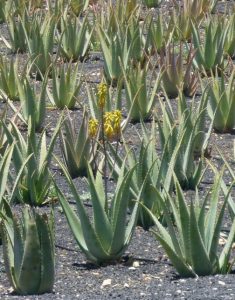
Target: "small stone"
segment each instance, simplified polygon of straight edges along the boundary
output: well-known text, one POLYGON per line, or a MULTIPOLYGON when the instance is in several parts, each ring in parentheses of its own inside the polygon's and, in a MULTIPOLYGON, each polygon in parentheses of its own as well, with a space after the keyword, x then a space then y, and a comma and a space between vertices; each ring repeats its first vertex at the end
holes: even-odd
POLYGON ((225 285, 225 282, 221 281, 218 281, 218 284, 223 285, 225 285))
POLYGON ((102 284, 101 287, 101 289, 109 285, 111 285, 111 279, 105 279, 102 284))
POLYGON ((136 268, 138 268, 140 265, 138 261, 134 261, 133 263, 133 267, 136 268))

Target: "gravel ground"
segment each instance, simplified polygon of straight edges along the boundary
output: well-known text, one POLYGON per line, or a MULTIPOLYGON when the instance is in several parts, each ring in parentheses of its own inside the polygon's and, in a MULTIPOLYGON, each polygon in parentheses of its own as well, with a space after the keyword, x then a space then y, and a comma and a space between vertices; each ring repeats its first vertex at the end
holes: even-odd
MULTIPOLYGON (((105 299, 167 299, 220 300, 235 300, 235 276, 233 272, 228 275, 220 275, 186 279, 180 278, 165 255, 163 250, 150 232, 137 227, 130 245, 122 259, 115 264, 98 267, 87 262, 75 242, 59 205, 55 204, 56 242, 56 273, 54 289, 53 293, 36 296, 20 296, 14 295, 7 279, 3 264, 2 247, 0 245, 0 299, 105 299)), ((215 144, 221 150, 234 170, 233 149, 234 134, 226 134, 222 135, 213 133, 210 141, 211 155, 212 162, 220 166, 222 162, 216 150, 215 144)), ((90 81, 95 83, 102 67, 102 61, 95 55, 85 63, 85 72, 90 81)), ((54 164, 51 169, 55 174, 58 183, 65 193, 70 194, 63 176, 54 164)), ((55 126, 60 110, 48 110, 46 124, 49 124, 49 130, 55 126)), ((137 143, 134 128, 138 128, 138 124, 129 126, 126 136, 133 144, 137 143)), ((202 195, 213 180, 208 172, 199 188, 202 195)), ((76 180, 79 189, 83 194, 87 192, 84 180, 76 180)), ((231 5, 233 1, 220 2, 217 8, 219 12, 223 12, 226 4, 231 5)), ((10 55, 3 45, 0 45, 0 53, 10 55)), ((6 28, 3 23, 0 27, 1 34, 6 35, 6 28)), ((82 111, 77 110, 72 113, 79 118, 82 115, 82 111)), ((54 152, 60 156, 59 144, 57 144, 54 152)), ((41 209, 48 212, 48 206, 41 209)), ((25 59, 24 54, 21 61, 25 59)), ((1 108, 4 103, 0 103, 1 108)), ((18 206, 14 209, 19 210, 18 206)))

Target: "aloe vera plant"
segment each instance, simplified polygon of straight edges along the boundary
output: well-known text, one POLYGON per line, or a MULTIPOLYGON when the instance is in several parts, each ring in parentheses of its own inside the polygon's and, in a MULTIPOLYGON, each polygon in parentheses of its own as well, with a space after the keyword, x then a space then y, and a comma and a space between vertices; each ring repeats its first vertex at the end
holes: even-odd
POLYGON ((227 33, 228 29, 226 28, 224 29, 219 19, 215 20, 212 19, 206 24, 203 35, 200 31, 197 25, 193 24, 193 37, 192 41, 195 49, 197 49, 194 61, 194 65, 201 70, 205 70, 207 73, 213 71, 217 68, 224 69, 224 51, 227 33), (204 35, 204 41, 199 37, 204 35))
POLYGON ((169 98, 173 98, 177 97, 180 89, 187 96, 192 96, 196 93, 198 81, 197 73, 194 71, 193 73, 192 66, 193 60, 195 56, 196 51, 192 51, 192 47, 188 52, 186 62, 184 58, 183 49, 182 43, 180 43, 178 54, 176 54, 176 48, 174 44, 173 45, 169 44, 165 49, 165 55, 161 50, 160 60, 160 64, 162 72, 161 81, 164 89, 169 98))
POLYGON ((194 22, 199 23, 201 19, 202 15, 200 11, 198 9, 192 12, 190 7, 187 6, 187 1, 184 1, 182 7, 180 4, 175 7, 170 13, 169 28, 171 29, 174 40, 187 41, 191 41, 192 27, 192 22, 194 22))
POLYGON ((24 75, 23 78, 18 78, 18 84, 19 98, 21 103, 22 109, 22 115, 26 123, 30 122, 29 121, 29 117, 34 124, 34 127, 36 131, 40 131, 42 128, 46 113, 46 88, 48 79, 47 75, 46 75, 43 80, 42 85, 40 89, 40 93, 38 95, 37 92, 37 88, 36 83, 32 84, 30 83, 28 78, 24 75))
MULTIPOLYGON (((168 154, 165 150, 161 155, 157 152, 156 131, 156 125, 154 119, 152 123, 151 132, 147 129, 143 122, 141 123, 142 127, 142 135, 143 137, 140 142, 140 148, 138 152, 130 148, 124 140, 126 162, 125 171, 126 172, 130 171, 135 166, 134 172, 130 182, 130 199, 135 198, 136 200, 142 188, 142 196, 140 200, 142 204, 146 206, 154 215, 157 219, 163 219, 163 213, 160 202, 158 200, 158 195, 156 189, 161 193, 172 192, 173 171, 176 158, 178 152, 178 148, 175 148, 172 154, 170 161, 168 159, 168 154)), ((116 182, 118 180, 121 169, 123 163, 123 159, 112 145, 109 144, 110 153, 108 154, 109 160, 109 164, 113 178, 116 182)), ((144 208, 140 205, 138 215, 137 224, 147 230, 154 224, 151 218, 144 208)), ((133 202, 129 201, 129 207, 132 211, 133 208, 133 202)))
MULTIPOLYGON (((29 204, 32 206, 40 206, 47 203, 47 197, 50 191, 51 185, 51 176, 49 168, 52 158, 52 153, 56 139, 59 133, 60 126, 61 121, 59 121, 57 126, 54 131, 52 138, 48 147, 46 141, 46 134, 45 129, 41 134, 38 141, 36 135, 33 122, 32 123, 30 117, 28 124, 28 133, 26 137, 22 135, 16 125, 11 120, 11 131, 5 123, 2 123, 9 144, 16 143, 12 158, 16 174, 22 173, 20 176, 19 183, 16 188, 15 197, 10 200, 29 204)), ((14 177, 12 179, 12 180, 14 184, 14 177)))
POLYGON ((91 168, 88 165, 88 183, 91 195, 91 199, 93 207, 93 221, 91 221, 85 209, 84 205, 66 168, 60 163, 59 163, 64 173, 71 191, 75 199, 77 207, 77 212, 76 214, 58 187, 57 188, 59 200, 67 219, 68 223, 75 238, 80 248, 86 256, 88 260, 98 264, 105 262, 112 262, 120 259, 129 244, 135 228, 136 220, 138 209, 138 204, 137 202, 127 222, 127 219, 129 185, 133 171, 133 169, 124 176, 124 164, 113 196, 110 203, 110 206, 106 207, 105 202, 105 191, 102 180, 102 176, 98 171, 94 179, 91 168))
POLYGON ((162 122, 158 117, 157 119, 159 127, 160 140, 162 149, 168 152, 168 156, 169 162, 175 147, 179 149, 176 158, 174 170, 178 180, 184 189, 195 189, 203 174, 203 155, 207 147, 212 128, 212 124, 209 128, 207 132, 205 132, 205 127, 206 107, 208 100, 205 92, 204 92, 201 99, 200 104, 196 110, 194 108, 194 100, 189 108, 187 105, 185 97, 181 93, 178 105, 178 116, 180 123, 178 124, 171 107, 171 105, 168 100, 164 105, 160 100, 163 115, 162 122), (194 160, 199 157, 199 162, 194 160))
POLYGON ((152 113, 152 109, 154 102, 156 98, 156 93, 159 87, 160 83, 161 73, 157 77, 153 71, 150 82, 148 87, 147 78, 148 65, 142 68, 140 62, 136 68, 129 68, 126 72, 123 68, 123 76, 125 80, 125 84, 124 86, 126 94, 126 103, 129 117, 132 122, 136 122, 141 120, 141 119, 145 120, 150 118, 152 113), (151 84, 154 84, 152 89, 151 84))
POLYGON ((77 80, 78 72, 78 63, 74 67, 70 62, 68 66, 64 64, 58 66, 52 66, 52 94, 47 87, 47 93, 50 100, 53 105, 61 109, 66 107, 69 109, 73 109, 78 101, 78 96, 80 91, 81 85, 81 76, 77 80))
POLYGON ((216 131, 221 132, 228 132, 232 131, 235 127, 235 120, 234 116, 235 112, 235 72, 234 70, 229 79, 227 84, 226 81, 225 76, 222 72, 221 77, 218 77, 218 73, 215 77, 213 75, 208 91, 209 101, 208 110, 210 117, 213 118, 213 126, 216 131))
POLYGON ((93 31, 86 16, 81 20, 75 16, 74 18, 68 17, 66 14, 61 17, 61 21, 60 26, 61 34, 59 37, 59 51, 64 59, 69 60, 77 61, 78 60, 83 61, 88 54, 89 49, 93 31))
POLYGON ((43 15, 35 15, 32 24, 31 22, 30 31, 28 35, 25 29, 25 34, 27 45, 27 49, 29 53, 29 58, 31 65, 30 71, 32 75, 36 75, 36 79, 42 79, 48 70, 51 65, 53 61, 52 59, 54 42, 54 35, 56 22, 56 18, 52 15, 47 14, 43 19, 43 15))
POLYGON ((169 26, 168 22, 163 22, 163 16, 165 21, 165 17, 161 11, 160 11, 155 20, 152 17, 149 24, 150 32, 150 42, 152 45, 154 52, 158 52, 159 53, 164 50, 167 44, 171 41, 172 35, 172 31, 170 27, 169 26))
POLYGON ((40 214, 36 209, 26 206, 23 211, 22 216, 20 219, 13 214, 8 206, 8 212, 3 217, 2 225, 3 245, 3 251, 6 273, 13 289, 15 293, 22 295, 36 294, 40 294, 52 291, 55 277, 54 248, 54 226, 53 213, 49 216, 45 214, 40 214))
POLYGON ((11 7, 12 9, 12 5, 11 1, 1 0, 0 1, 0 23, 2 23, 6 21, 7 20, 10 13, 11 7))
POLYGON ((29 34, 29 30, 31 22, 28 10, 25 9, 23 14, 22 16, 14 17, 14 15, 10 15, 7 20, 7 27, 9 35, 9 40, 8 40, 3 36, 1 37, 6 46, 11 50, 11 52, 15 53, 19 52, 22 53, 26 52, 27 48, 27 45, 26 38, 25 34, 29 34))
MULTIPOLYGON (((146 63, 146 56, 149 52, 151 47, 151 33, 150 28, 147 32, 145 36, 143 28, 147 25, 145 24, 142 29, 136 16, 130 16, 127 25, 121 24, 116 20, 115 25, 116 31, 105 31, 101 26, 97 29, 97 33, 101 47, 104 59, 104 74, 107 82, 115 86, 117 82, 122 76, 122 72, 127 70, 129 64, 133 64, 135 67, 140 61, 142 66, 146 63)), ((115 20, 116 18, 115 13, 113 16, 115 20)))
MULTIPOLYGON (((17 56, 15 62, 12 58, 10 62, 6 60, 1 56, 0 57, 0 94, 5 100, 9 99, 13 101, 15 101, 19 100, 19 87, 18 89, 19 82, 18 75, 19 77, 18 64, 18 58, 17 56)), ((23 73, 22 76, 24 76, 23 73)))
POLYGON ((174 199, 169 195, 163 199, 162 197, 159 198, 161 202, 168 227, 166 229, 152 213, 148 210, 157 228, 153 232, 157 239, 161 244, 169 258, 179 274, 183 277, 189 277, 202 276, 220 273, 224 274, 229 272, 232 266, 229 259, 235 235, 235 220, 233 221, 225 244, 219 255, 218 250, 220 234, 224 214, 227 204, 229 193, 224 194, 224 200, 221 209, 217 209, 219 204, 222 174, 216 174, 213 186, 204 199, 200 199, 198 191, 196 191, 195 200, 188 203, 178 182, 175 183, 176 189, 176 196, 174 199), (175 226, 172 225, 172 213, 175 221, 175 226))
POLYGON ((140 63, 142 67, 144 67, 148 61, 148 58, 151 53, 151 31, 149 25, 148 18, 146 18, 142 24, 139 20, 138 16, 135 16, 135 14, 133 14, 129 17, 127 25, 127 47, 129 48, 130 56, 130 60, 131 64, 135 67, 140 63))
POLYGON ((82 122, 78 131, 78 133, 75 129, 75 119, 73 122, 69 114, 67 116, 63 123, 63 126, 60 131, 60 142, 63 156, 66 166, 71 177, 75 178, 79 176, 87 176, 87 163, 88 161, 94 171, 96 168, 95 161, 97 154, 97 143, 93 143, 89 136, 88 127, 88 115, 85 110, 83 114, 82 122))

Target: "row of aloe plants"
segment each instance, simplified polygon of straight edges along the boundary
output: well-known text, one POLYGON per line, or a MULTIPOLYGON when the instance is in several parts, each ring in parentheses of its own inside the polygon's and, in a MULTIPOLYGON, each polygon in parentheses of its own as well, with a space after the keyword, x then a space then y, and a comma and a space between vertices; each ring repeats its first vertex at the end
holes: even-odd
MULTIPOLYGON (((5 109, 0 125, 0 149, 1 153, 0 186, 1 231, 6 272, 15 291, 20 294, 32 294, 52 291, 54 280, 54 233, 53 214, 41 215, 38 211, 40 206, 50 203, 50 196, 54 188, 78 245, 89 261, 98 264, 117 261, 128 247, 137 224, 151 230, 156 225, 154 232, 179 274, 184 277, 230 272, 232 265, 230 254, 235 235, 234 204, 231 194, 235 178, 234 172, 224 157, 220 154, 233 181, 228 189, 223 179, 223 170, 219 172, 207 158, 208 154, 208 143, 213 127, 220 132, 231 132, 234 127, 234 71, 230 72, 228 66, 224 71, 223 60, 230 60, 231 55, 225 45, 234 45, 231 27, 234 21, 233 15, 220 20, 226 30, 213 22, 213 18, 205 20, 203 12, 214 10, 216 1, 196 0, 192 8, 186 0, 182 10, 177 6, 170 17, 167 29, 163 28, 162 15, 158 15, 156 21, 152 16, 139 26, 140 11, 137 1, 118 1, 115 7, 110 3, 106 8, 93 5, 93 12, 89 8, 89 1, 72 1, 67 4, 57 0, 54 7, 48 0, 47 5, 49 13, 44 16, 40 1, 36 2, 12 0, 8 17, 6 5, 2 18, 15 33, 20 30, 24 49, 15 48, 13 38, 8 46, 14 51, 28 51, 30 60, 21 73, 18 69, 18 62, 1 60, 1 95, 13 112, 13 117, 9 120, 5 109), (80 93, 80 87, 86 84, 81 75, 78 81, 78 62, 74 67, 73 62, 79 59, 84 62, 90 46, 102 51, 104 59, 104 81, 94 90, 87 84, 87 104, 78 103, 84 110, 79 131, 67 111, 63 112, 48 145, 46 132, 43 123, 48 105, 46 98, 47 93, 51 102, 61 108, 74 106, 80 93), (77 213, 73 210, 52 174, 50 166, 52 160, 56 160, 65 177, 77 205, 77 213), (92 221, 72 179, 86 175, 92 204, 92 221), (126 141, 125 134, 129 121, 141 122, 139 151, 134 151, 126 141), (221 252, 217 251, 224 213, 227 208, 231 216, 231 226, 227 241, 221 252), (202 200, 198 188, 208 167, 215 173, 214 185, 202 200), (189 37, 182 36, 181 13, 189 18, 192 46, 188 46, 189 37), (27 204, 20 219, 12 213, 12 207, 15 202, 27 204), (187 189, 195 189, 195 199, 188 203, 183 192, 187 189), (54 147, 59 138, 63 162, 54 154, 54 147), (110 177, 117 183, 113 194, 108 194, 108 184, 110 177), (27 124, 27 134, 22 133, 16 124, 19 119, 27 124), (68 51, 73 51, 70 45, 82 48, 76 58, 68 51), (58 63, 60 55, 70 63, 58 67, 53 65, 58 63), (205 28, 204 46, 199 39, 198 32, 203 29, 202 24, 205 28), (221 191, 224 199, 222 208, 218 208, 221 191), (21 101, 19 109, 8 99, 21 101), (202 92, 198 100, 195 95, 200 84, 202 92), (144 120, 153 118, 150 130, 144 120), (36 84, 37 79, 42 80, 39 93, 36 84), (190 105, 184 96, 193 96, 190 105), (197 7, 198 16, 191 16, 197 7), (74 19, 68 18, 68 14, 75 14, 74 19), (53 57, 55 45, 59 48, 53 57), (170 99, 178 96, 177 103, 170 99), (177 114, 173 108, 173 102, 177 107, 177 114), (26 2, 31 8, 26 9, 26 2), (209 77, 209 84, 204 82, 209 77)), ((147 6, 155 5, 150 1, 144 1, 147 6)))

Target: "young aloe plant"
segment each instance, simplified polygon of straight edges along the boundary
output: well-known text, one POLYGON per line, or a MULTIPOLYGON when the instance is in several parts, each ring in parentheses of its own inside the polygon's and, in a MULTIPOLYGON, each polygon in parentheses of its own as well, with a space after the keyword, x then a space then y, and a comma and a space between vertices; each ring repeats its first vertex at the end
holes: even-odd
POLYGON ((75 238, 79 246, 88 259, 89 260, 97 264, 116 261, 120 258, 128 246, 135 228, 138 210, 138 204, 137 202, 127 222, 128 201, 129 197, 129 186, 133 172, 133 169, 125 175, 124 173, 125 163, 123 165, 115 191, 112 199, 110 199, 110 207, 105 205, 106 202, 105 189, 103 185, 101 172, 97 172, 96 178, 94 178, 91 168, 88 165, 88 183, 91 195, 91 199, 93 207, 93 221, 92 223, 87 213, 82 200, 81 200, 74 184, 66 168, 60 163, 59 163, 66 177, 68 183, 77 205, 77 212, 76 214, 58 187, 57 188, 59 200, 67 219, 68 223, 75 238))
POLYGON ((117 82, 122 76, 123 70, 126 71, 130 63, 137 66, 139 61, 143 67, 146 61, 146 56, 149 52, 151 47, 151 32, 149 28, 144 36, 144 29, 147 24, 144 24, 142 29, 140 25, 137 17, 132 15, 129 17, 127 25, 119 23, 115 14, 113 16, 116 30, 113 32, 112 30, 106 32, 101 26, 97 29, 97 33, 101 47, 102 52, 104 57, 104 72, 107 82, 115 86, 117 82))
POLYGON ((26 206, 23 211, 21 220, 20 218, 13 215, 8 205, 8 212, 5 216, 3 215, 2 227, 3 243, 3 251, 6 273, 13 289, 15 293, 22 295, 36 294, 40 294, 48 292, 52 292, 54 282, 55 274, 54 251, 55 253, 54 240, 54 226, 53 213, 49 217, 45 214, 41 214, 35 209, 26 206))
POLYGON ((26 52, 27 48, 27 45, 25 33, 29 34, 29 30, 31 22, 28 10, 25 9, 23 15, 16 18, 14 15, 9 16, 7 20, 7 25, 9 36, 9 40, 8 40, 2 36, 3 37, 1 37, 6 46, 11 50, 11 52, 15 53, 19 52, 22 53, 26 52))
POLYGON ((89 49, 93 31, 86 16, 82 21, 77 17, 72 18, 67 16, 67 13, 61 17, 61 21, 60 26, 61 34, 59 37, 60 42, 59 43, 59 51, 64 59, 69 60, 76 61, 78 60, 83 61, 88 54, 89 49))
MULTIPOLYGON (((138 9, 137 0, 122 0, 115 2, 110 1, 105 5, 101 5, 99 10, 93 10, 93 18, 92 22, 95 24, 95 28, 102 28, 106 32, 108 36, 115 34, 119 29, 122 23, 126 27, 129 21, 129 19, 134 13, 138 19, 139 14, 138 9)), ((95 29, 92 41, 93 47, 96 47, 100 45, 99 41, 96 40, 100 38, 97 36, 97 32, 95 29)))
POLYGON ((177 98, 180 89, 187 96, 192 97, 196 93, 198 82, 198 77, 196 73, 192 71, 192 63, 195 56, 196 51, 192 51, 192 47, 188 52, 186 62, 183 56, 184 56, 182 43, 180 43, 179 50, 178 54, 174 53, 176 52, 175 46, 170 44, 165 48, 165 55, 162 50, 160 57, 160 64, 162 71, 161 81, 165 92, 171 98, 177 98))
POLYGON ((0 24, 6 21, 7 20, 9 15, 11 11, 12 6, 12 2, 11 1, 1 0, 0 1, 0 24))
POLYGON ((228 28, 224 28, 219 19, 215 20, 212 19, 206 24, 203 35, 196 24, 192 24, 193 30, 193 37, 192 41, 195 49, 197 49, 194 61, 194 64, 198 69, 206 71, 207 73, 213 71, 217 68, 224 69, 224 51, 226 39, 228 28), (204 36, 204 41, 199 37, 204 36))
POLYGON ((22 115, 26 123, 30 122, 29 121, 29 118, 31 118, 31 122, 33 122, 36 131, 40 131, 42 129, 44 120, 45 120, 46 110, 46 88, 48 79, 47 75, 46 75, 43 80, 40 92, 38 95, 36 91, 37 90, 36 83, 32 85, 27 77, 20 78, 20 80, 18 77, 18 82, 19 98, 21 103, 22 109, 22 115))
POLYGON ((67 118, 63 121, 63 126, 60 131, 60 142, 62 150, 64 160, 69 173, 72 178, 75 178, 79 176, 87 176, 87 161, 91 166, 92 170, 94 171, 96 166, 95 161, 97 154, 97 143, 93 143, 89 135, 88 126, 88 115, 86 111, 84 111, 81 125, 78 132, 76 132, 75 127, 75 121, 72 121, 68 113, 67 118))
POLYGON ((233 222, 225 244, 219 255, 218 253, 219 241, 223 218, 227 204, 229 193, 224 194, 224 200, 221 208, 219 211, 218 206, 220 195, 222 173, 217 174, 213 185, 211 189, 207 194, 204 200, 200 200, 198 191, 196 191, 195 200, 188 203, 176 179, 175 185, 176 187, 176 196, 174 199, 169 195, 163 199, 163 196, 159 198, 164 211, 165 218, 168 226, 167 230, 152 213, 148 210, 158 230, 153 230, 154 234, 166 252, 167 255, 181 277, 190 277, 210 275, 220 273, 224 274, 230 272, 232 266, 229 260, 230 254, 235 236, 235 219, 233 222), (175 221, 175 227, 172 223, 172 213, 175 221))
POLYGON ((107 82, 114 86, 116 86, 118 80, 122 76, 122 72, 121 63, 123 66, 124 70, 126 70, 130 61, 130 48, 128 48, 127 37, 127 33, 123 34, 122 35, 120 27, 115 34, 111 34, 110 37, 100 26, 97 31, 104 59, 104 74, 107 82))
MULTIPOLYGON (((156 125, 154 120, 152 123, 151 133, 146 127, 143 122, 142 124, 141 122, 143 135, 138 153, 132 149, 130 149, 124 139, 125 155, 127 162, 125 169, 125 173, 129 171, 136 165, 130 184, 130 199, 136 199, 142 188, 142 194, 141 203, 147 207, 158 219, 162 219, 163 213, 160 203, 158 200, 158 194, 155 189, 157 189, 160 193, 171 192, 172 188, 173 175, 173 171, 176 158, 178 152, 178 148, 175 148, 172 154, 170 161, 168 159, 168 154, 165 150, 161 155, 157 153, 156 146, 157 148, 156 137, 156 125), (144 183, 144 189, 142 187, 144 183)), ((123 158, 118 154, 117 150, 110 143, 110 154, 108 154, 110 168, 112 171, 112 175, 116 181, 119 176, 123 162, 123 158)), ((151 218, 144 208, 140 206, 138 215, 137 224, 147 230, 154 224, 151 218)), ((133 210, 133 203, 131 200, 128 204, 130 209, 133 210)))
POLYGON ((133 122, 137 122, 141 120, 145 120, 150 118, 152 113, 152 109, 154 102, 156 98, 156 93, 159 87, 160 83, 161 73, 155 79, 155 72, 153 72, 151 77, 151 81, 147 87, 147 75, 148 65, 142 68, 140 62, 136 68, 129 68, 126 72, 123 68, 123 76, 125 80, 125 84, 124 86, 126 94, 126 102, 129 119, 133 122), (151 87, 151 83, 153 83, 153 88, 151 87))
POLYGON ((148 61, 148 57, 151 53, 151 31, 149 25, 148 18, 146 18, 144 22, 140 23, 138 16, 134 14, 132 14, 129 19, 128 21, 127 28, 127 45, 129 49, 130 55, 130 62, 135 68, 140 63, 141 66, 144 67, 148 61))
POLYGON ((36 78, 43 79, 43 77, 46 73, 50 67, 53 61, 52 59, 54 43, 54 35, 56 22, 56 18, 48 14, 43 18, 41 14, 40 16, 35 15, 32 24, 31 22, 30 31, 28 35, 25 29, 25 33, 27 44, 27 49, 29 53, 29 57, 31 65, 30 69, 32 76, 36 74, 36 78))
POLYGON ((4 123, 2 123, 9 145, 15 142, 15 146, 12 158, 16 175, 17 174, 22 173, 20 177, 19 183, 16 188, 15 197, 12 197, 12 201, 16 200, 20 202, 28 204, 32 206, 40 206, 47 203, 47 197, 50 191, 51 183, 51 175, 49 169, 53 154, 54 145, 60 129, 61 121, 59 121, 51 139, 49 146, 47 148, 46 137, 46 133, 44 130, 40 135, 38 142, 33 123, 32 124, 30 116, 28 124, 28 133, 26 138, 22 135, 16 125, 12 122, 10 122, 12 127, 10 131, 9 127, 4 123), (23 167, 23 173, 21 171, 23 167))
POLYGON ((175 148, 179 148, 177 153, 174 170, 178 180, 184 189, 195 189, 203 174, 203 155, 207 148, 208 141, 211 133, 212 126, 210 126, 207 133, 205 131, 205 124, 206 108, 208 97, 206 97, 206 93, 203 93, 200 104, 196 110, 194 108, 194 100, 189 108, 187 106, 186 99, 181 93, 178 104, 178 120, 180 120, 179 124, 172 110, 171 104, 168 101, 164 104, 160 101, 163 116, 162 121, 158 118, 158 122, 161 145, 162 149, 168 153, 168 158, 169 162, 175 148), (194 160, 199 158, 199 162, 194 160))
POLYGON ((209 100, 208 111, 210 116, 213 120, 213 126, 216 131, 221 132, 228 132, 232 131, 235 127, 235 117, 234 119, 235 111, 235 72, 234 70, 229 79, 228 84, 226 84, 225 76, 222 72, 220 79, 217 74, 216 76, 212 78, 208 91, 209 100))
POLYGON ((56 66, 52 66, 52 94, 47 88, 47 93, 50 100, 53 105, 61 109, 66 107, 69 109, 74 109, 75 105, 78 100, 78 95, 80 91, 81 85, 81 76, 77 80, 78 72, 78 63, 74 67, 71 62, 67 67, 64 63, 58 67, 56 66))
POLYGON ((5 60, 1 55, 0 57, 0 94, 4 99, 5 100, 9 99, 13 101, 15 101, 19 100, 19 89, 18 84, 19 86, 19 81, 18 76, 19 78, 18 63, 18 56, 14 62, 13 57, 10 62, 5 60))
MULTIPOLYGON (((158 52, 159 53, 164 50, 166 46, 170 41, 172 37, 172 31, 167 22, 163 22, 163 12, 162 14, 161 10, 157 16, 156 20, 153 19, 153 17, 150 21, 150 26, 149 24, 150 30, 150 43, 152 44, 153 50, 154 52, 158 52)), ((164 17, 164 21, 165 21, 165 15, 164 17)))

